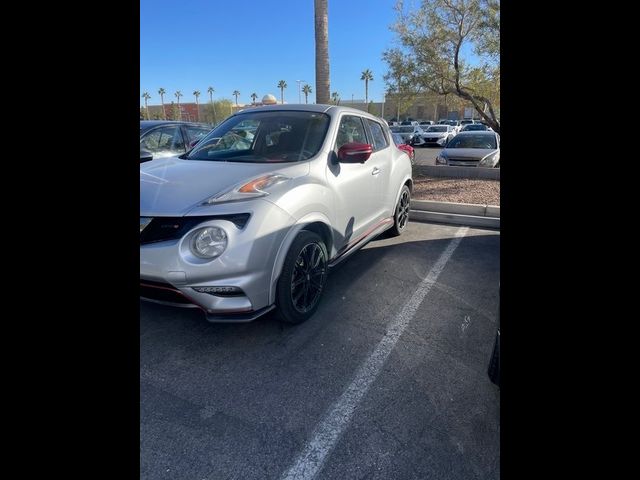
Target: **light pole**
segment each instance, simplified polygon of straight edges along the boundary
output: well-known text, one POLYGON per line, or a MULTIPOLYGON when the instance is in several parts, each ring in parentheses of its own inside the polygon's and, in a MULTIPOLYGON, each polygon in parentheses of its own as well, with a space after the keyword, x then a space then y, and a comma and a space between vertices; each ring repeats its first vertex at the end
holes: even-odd
POLYGON ((305 82, 307 80, 296 80, 296 81, 298 85, 299 103, 300 105, 301 103, 301 87, 300 89, 301 82, 305 82))

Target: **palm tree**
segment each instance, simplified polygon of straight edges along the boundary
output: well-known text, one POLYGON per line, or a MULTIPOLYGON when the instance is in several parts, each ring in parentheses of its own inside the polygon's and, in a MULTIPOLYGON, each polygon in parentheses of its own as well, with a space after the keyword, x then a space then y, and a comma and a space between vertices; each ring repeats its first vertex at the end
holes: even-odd
POLYGON ((339 105, 340 99, 339 93, 337 92, 332 92, 331 97, 332 101, 337 105, 339 105))
POLYGON ((214 89, 212 86, 209 86, 207 90, 210 96, 210 100, 213 110, 213 122, 215 125, 216 121, 216 118, 215 105, 213 101, 212 96, 215 90, 214 89))
POLYGON ((280 80, 278 83, 277 87, 281 89, 281 103, 284 104, 284 93, 283 95, 284 89, 288 86, 285 80, 280 80))
POLYGON ((253 103, 254 105, 256 102, 256 100, 258 96, 256 93, 252 93, 251 96, 253 103))
POLYGON ((366 70, 362 72, 361 80, 365 80, 365 102, 367 106, 367 112, 369 108, 368 97, 368 83, 369 81, 373 81, 373 76, 372 72, 368 69, 366 69, 366 70))
POLYGON ((163 119, 166 120, 166 115, 163 98, 166 93, 166 91, 164 88, 160 88, 158 92, 161 97, 161 102, 163 115, 163 119))
POLYGON ((233 90, 235 91, 231 94, 235 96, 235 101, 237 107, 238 105, 238 97, 241 93, 237 90, 233 90))
POLYGON ((179 101, 181 96, 183 96, 183 94, 178 90, 174 94, 177 99, 177 108, 178 116, 179 116, 178 120, 182 120, 181 116, 180 105, 179 101))
POLYGON ((314 0, 315 34, 315 58, 316 102, 320 104, 328 104, 330 96, 330 74, 328 50, 328 0, 314 0))
POLYGON ((145 91, 142 95, 142 98, 144 98, 146 114, 148 121, 150 119, 149 115, 148 104, 148 99, 152 98, 151 97, 149 93, 145 91))
POLYGON ((305 84, 302 89, 303 94, 304 92, 305 98, 305 104, 309 103, 308 102, 308 96, 311 92, 312 94, 312 90, 310 86, 311 85, 305 84))
POLYGON ((196 90, 193 93, 194 96, 196 101, 196 107, 197 119, 198 123, 200 121, 199 116, 199 104, 198 99, 201 93, 200 91, 196 90))

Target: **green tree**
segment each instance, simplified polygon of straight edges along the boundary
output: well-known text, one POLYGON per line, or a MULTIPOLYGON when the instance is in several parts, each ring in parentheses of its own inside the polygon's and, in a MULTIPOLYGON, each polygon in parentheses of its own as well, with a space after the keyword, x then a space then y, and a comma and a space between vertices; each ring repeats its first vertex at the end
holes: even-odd
POLYGON ((254 105, 256 102, 256 100, 258 96, 255 92, 251 94, 252 102, 254 105))
POLYGON ((166 120, 166 113, 164 105, 164 95, 166 94, 166 90, 164 88, 160 88, 158 92, 161 98, 161 102, 163 115, 163 119, 166 120))
POLYGON ((362 72, 360 80, 364 80, 365 84, 365 102, 367 105, 367 112, 369 108, 368 95, 368 85, 369 81, 373 81, 373 76, 372 72, 368 69, 367 69, 362 72))
POLYGON ((338 92, 332 92, 331 97, 331 98, 334 103, 334 104, 339 105, 340 101, 340 96, 338 92))
POLYGON ((145 91, 142 95, 142 98, 144 98, 145 107, 146 113, 146 117, 148 121, 150 119, 149 114, 148 105, 148 101, 151 97, 149 93, 145 91))
POLYGON ((235 91, 231 94, 235 96, 235 103, 237 107, 238 105, 238 97, 241 93, 237 90, 233 90, 235 91))
POLYGON ((285 80, 280 80, 278 83, 277 87, 281 90, 281 103, 284 104, 284 89, 288 86, 285 80))
POLYGON ((182 120, 180 106, 180 97, 184 95, 178 90, 174 94, 177 99, 177 116, 173 117, 177 120, 182 120))
POLYGON ((414 11, 405 11, 403 0, 398 0, 396 6, 397 20, 392 29, 398 37, 402 47, 386 50, 382 56, 389 66, 388 78, 405 77, 420 91, 429 91, 444 97, 448 108, 454 99, 472 105, 482 119, 499 134, 500 126, 498 115, 500 92, 500 72, 499 51, 500 39, 499 0, 422 0, 421 6, 414 11), (473 52, 476 56, 472 64, 463 52, 473 52))
POLYGON ((302 87, 302 92, 304 93, 305 97, 305 104, 308 104, 308 96, 311 92, 312 94, 312 89, 310 85, 306 84, 302 87))
POLYGON ((314 16, 315 38, 315 69, 316 91, 316 103, 321 104, 328 104, 330 99, 330 69, 328 49, 328 0, 314 0, 314 16))
POLYGON ((233 100, 227 99, 221 99, 209 103, 203 108, 204 114, 204 121, 211 124, 216 125, 219 123, 218 119, 221 115, 221 112, 231 112, 233 107, 233 100))
POLYGON ((215 91, 213 87, 211 86, 209 86, 207 90, 210 96, 210 103, 212 107, 213 111, 213 119, 211 123, 215 124, 217 123, 216 118, 215 104, 214 104, 212 96, 215 91))

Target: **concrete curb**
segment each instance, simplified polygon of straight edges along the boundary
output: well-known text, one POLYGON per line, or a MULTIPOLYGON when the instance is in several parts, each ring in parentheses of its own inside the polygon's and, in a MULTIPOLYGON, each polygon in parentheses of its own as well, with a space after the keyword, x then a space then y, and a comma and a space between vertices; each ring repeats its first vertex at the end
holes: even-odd
POLYGON ((500 168, 468 167, 437 165, 414 165, 414 173, 422 175, 437 177, 462 178, 477 179, 500 180, 500 168))
POLYGON ((410 219, 414 220, 462 225, 476 226, 500 229, 500 207, 491 205, 470 204, 447 202, 440 202, 420 200, 411 200, 410 219))

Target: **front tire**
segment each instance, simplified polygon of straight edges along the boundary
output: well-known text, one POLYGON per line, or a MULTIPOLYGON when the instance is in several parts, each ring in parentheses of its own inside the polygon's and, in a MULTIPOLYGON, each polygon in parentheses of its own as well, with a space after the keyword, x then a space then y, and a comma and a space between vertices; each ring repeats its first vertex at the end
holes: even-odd
POLYGON ((326 247, 320 236, 310 231, 302 230, 294 240, 288 252, 284 262, 283 269, 277 283, 276 302, 280 320, 286 323, 297 324, 304 322, 312 316, 318 308, 325 286, 328 270, 328 256, 326 247))
POLYGON ((391 236, 399 236, 405 231, 408 224, 409 216, 411 191, 407 185, 403 185, 397 205, 394 212, 394 223, 390 230, 391 236))

